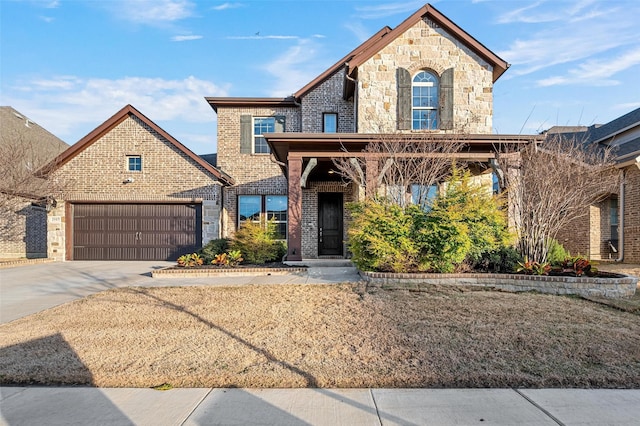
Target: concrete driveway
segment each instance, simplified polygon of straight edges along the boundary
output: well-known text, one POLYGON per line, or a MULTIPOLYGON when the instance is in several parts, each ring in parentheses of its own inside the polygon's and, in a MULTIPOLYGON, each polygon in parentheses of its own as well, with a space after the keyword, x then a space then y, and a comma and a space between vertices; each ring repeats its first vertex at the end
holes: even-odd
POLYGON ((4 323, 95 293, 113 288, 134 285, 152 285, 151 270, 171 266, 174 262, 155 261, 137 262, 93 261, 74 261, 72 262, 46 263, 8 268, 0 270, 0 322, 4 323))

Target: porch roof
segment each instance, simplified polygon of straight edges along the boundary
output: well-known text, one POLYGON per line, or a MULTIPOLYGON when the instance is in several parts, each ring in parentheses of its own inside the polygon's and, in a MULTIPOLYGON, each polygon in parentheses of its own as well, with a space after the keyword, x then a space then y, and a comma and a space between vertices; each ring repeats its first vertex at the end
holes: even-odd
POLYGON ((502 146, 509 145, 527 144, 533 142, 543 142, 545 135, 467 134, 463 135, 414 133, 400 134, 332 133, 291 133, 266 133, 264 136, 267 141, 276 160, 285 165, 290 157, 314 157, 329 158, 349 156, 364 156, 371 155, 364 152, 368 143, 381 140, 393 143, 402 143, 428 141, 449 141, 464 142, 465 146, 455 157, 462 157, 466 156, 480 160, 494 157, 494 153, 502 146))

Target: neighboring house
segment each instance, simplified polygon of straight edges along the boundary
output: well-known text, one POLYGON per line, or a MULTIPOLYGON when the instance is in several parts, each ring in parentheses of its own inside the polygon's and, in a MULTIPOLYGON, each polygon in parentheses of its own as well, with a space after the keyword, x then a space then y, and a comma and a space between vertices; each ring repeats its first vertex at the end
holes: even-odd
POLYGON ((41 258, 47 256, 47 199, 54 188, 52 182, 36 177, 34 173, 67 148, 67 144, 10 106, 2 106, 0 110, 0 258, 41 258))
POLYGON ((51 162, 44 172, 50 179, 64 179, 67 183, 67 190, 57 195, 56 206, 49 214, 49 257, 58 260, 172 260, 185 253, 195 251, 208 241, 220 236, 220 205, 222 201, 222 186, 233 184, 232 179, 192 152, 132 106, 128 105, 51 162))
POLYGON ((493 84, 509 68, 507 63, 434 8, 427 4, 394 29, 385 27, 291 96, 286 98, 205 98, 218 115, 218 140, 217 167, 235 178, 235 184, 224 189, 222 236, 231 236, 244 221, 257 220, 262 213, 275 220, 288 242, 288 261, 308 258, 348 256, 345 243, 348 218, 345 212, 345 204, 365 196, 360 185, 342 180, 334 170, 332 158, 358 157, 366 166, 362 168, 363 180, 375 182, 383 166, 379 158, 362 152, 368 142, 391 135, 407 141, 425 134, 433 138, 464 138, 465 148, 455 156, 482 165, 476 169, 491 180, 490 162, 495 156, 495 148, 502 143, 525 143, 542 139, 538 136, 492 135, 493 84))
POLYGON ((628 263, 640 263, 640 107, 606 124, 572 128, 562 127, 552 127, 546 134, 560 134, 566 138, 573 138, 586 144, 596 144, 612 147, 615 156, 616 166, 621 172, 621 184, 618 192, 599 203, 591 206, 583 221, 575 223, 558 236, 558 240, 573 254, 583 254, 595 260, 616 260, 628 263))

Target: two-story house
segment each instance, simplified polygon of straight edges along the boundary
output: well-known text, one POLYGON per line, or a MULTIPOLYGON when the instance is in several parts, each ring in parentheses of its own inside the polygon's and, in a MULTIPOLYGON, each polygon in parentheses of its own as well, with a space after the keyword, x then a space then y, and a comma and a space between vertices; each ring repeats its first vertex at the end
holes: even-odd
POLYGON ((487 165, 495 156, 496 146, 507 143, 527 143, 539 136, 492 135, 493 84, 509 68, 507 63, 428 3, 394 29, 385 27, 288 98, 205 98, 218 115, 218 141, 217 166, 235 179, 235 185, 224 188, 221 234, 228 237, 245 221, 258 219, 261 213, 275 219, 288 243, 287 259, 292 261, 327 256, 346 257, 345 239, 347 222, 344 204, 370 194, 364 194, 361 185, 346 181, 334 170, 333 158, 359 158, 364 181, 376 180, 383 165, 380 158, 363 150, 370 141, 391 135, 407 142, 426 134, 433 138, 464 138, 464 147, 453 156, 485 165, 477 170, 491 177, 491 168, 487 165))

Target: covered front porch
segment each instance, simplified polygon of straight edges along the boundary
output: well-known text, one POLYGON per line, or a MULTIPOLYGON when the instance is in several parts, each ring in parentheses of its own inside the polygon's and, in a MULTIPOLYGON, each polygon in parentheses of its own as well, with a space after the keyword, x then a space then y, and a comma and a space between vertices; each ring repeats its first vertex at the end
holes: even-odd
POLYGON ((349 133, 273 133, 265 135, 272 153, 288 180, 288 261, 300 261, 304 259, 333 258, 348 258, 346 243, 349 217, 346 204, 377 195, 384 175, 388 172, 391 163, 404 159, 432 159, 440 156, 475 165, 476 170, 490 172, 495 165, 496 152, 506 147, 531 142, 536 137, 513 135, 481 135, 419 134, 413 133, 392 135, 349 133), (399 144, 424 143, 426 138, 444 146, 448 143, 456 143, 455 152, 414 152, 410 153, 372 152, 369 148, 371 143, 384 139, 399 144), (344 175, 336 165, 334 159, 353 166, 355 179, 344 175))

